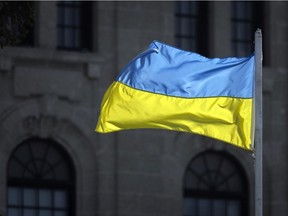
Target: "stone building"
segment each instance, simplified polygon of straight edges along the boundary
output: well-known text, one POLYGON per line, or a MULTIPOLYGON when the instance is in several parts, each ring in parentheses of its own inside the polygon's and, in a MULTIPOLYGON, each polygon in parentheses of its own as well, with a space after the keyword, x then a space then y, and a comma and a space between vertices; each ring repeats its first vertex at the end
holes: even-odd
POLYGON ((0 50, 0 215, 11 216, 130 216, 177 216, 254 216, 254 162, 250 153, 223 142, 192 134, 161 130, 135 130, 106 134, 98 134, 94 131, 103 94, 124 65, 145 49, 151 41, 156 40, 210 57, 221 57, 250 55, 253 51, 253 34, 258 27, 262 28, 264 53, 263 107, 264 113, 264 216, 284 216, 288 214, 287 147, 286 143, 287 101, 286 87, 288 68, 287 62, 288 2, 249 2, 183 2, 161 1, 157 2, 133 1, 48 2, 34 2, 36 8, 35 23, 29 38, 17 47, 5 47, 0 50))

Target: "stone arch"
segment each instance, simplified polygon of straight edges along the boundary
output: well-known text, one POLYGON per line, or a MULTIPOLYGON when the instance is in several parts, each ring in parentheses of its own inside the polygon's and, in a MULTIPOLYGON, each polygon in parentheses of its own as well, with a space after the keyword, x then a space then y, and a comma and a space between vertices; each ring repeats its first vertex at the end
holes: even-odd
POLYGON ((173 145, 174 153, 175 155, 185 167, 193 157, 200 153, 204 151, 209 150, 223 151, 228 153, 235 157, 244 168, 249 180, 253 179, 254 175, 254 168, 253 163, 252 152, 247 151, 229 144, 213 139, 203 136, 186 133, 178 133, 174 140, 173 145))
MULTIPOLYGON (((1 138, 0 143, 0 183, 5 189, 6 181, 6 172, 9 156, 17 146, 23 141, 32 137, 47 138, 54 140, 64 148, 71 157, 75 166, 76 174, 76 192, 77 214, 96 211, 95 204, 91 205, 91 202, 86 201, 90 199, 95 199, 98 190, 96 182, 98 181, 97 174, 97 154, 101 149, 95 149, 95 141, 92 135, 93 129, 89 128, 89 123, 79 116, 73 107, 67 103, 51 97, 52 98, 31 99, 11 107, 0 115, 0 134, 1 138)), ((6 209, 6 200, 5 193, 0 197, 1 209, 6 209)))
POLYGON ((226 151, 207 150, 193 157, 186 168, 184 180, 183 196, 185 201, 185 210, 186 214, 203 210, 198 201, 205 200, 207 207, 211 212, 208 214, 222 214, 229 209, 242 215, 248 215, 249 193, 250 188, 248 186, 247 176, 242 166, 237 159, 226 151))
MULTIPOLYGON (((247 151, 229 144, 216 140, 203 136, 187 133, 177 133, 174 139, 173 144, 173 154, 177 161, 180 165, 181 171, 179 171, 181 174, 181 182, 184 182, 185 170, 187 166, 191 160, 193 158, 197 155, 202 153, 208 150, 221 151, 225 152, 232 156, 240 163, 243 168, 248 180, 249 194, 249 200, 254 200, 254 161, 252 156, 252 152, 247 151)), ((253 208, 251 205, 248 212, 251 214, 253 213, 253 208)), ((180 187, 183 188, 183 185, 180 187)))

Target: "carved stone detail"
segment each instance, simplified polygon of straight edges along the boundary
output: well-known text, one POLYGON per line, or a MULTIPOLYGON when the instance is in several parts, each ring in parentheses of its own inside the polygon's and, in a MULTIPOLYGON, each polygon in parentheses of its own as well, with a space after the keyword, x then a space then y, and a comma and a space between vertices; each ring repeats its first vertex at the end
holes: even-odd
POLYGON ((58 119, 54 116, 45 116, 41 115, 39 116, 30 116, 24 119, 23 121, 23 125, 24 129, 29 135, 42 137, 45 138, 52 136, 58 133, 59 133, 59 125, 60 123, 58 119))

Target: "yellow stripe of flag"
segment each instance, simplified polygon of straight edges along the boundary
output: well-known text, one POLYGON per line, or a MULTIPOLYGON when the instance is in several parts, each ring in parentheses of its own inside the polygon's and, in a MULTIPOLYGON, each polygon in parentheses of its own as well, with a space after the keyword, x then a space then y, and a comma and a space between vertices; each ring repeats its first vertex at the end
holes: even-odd
POLYGON ((96 131, 103 133, 127 129, 146 128, 156 128, 173 130, 194 133, 207 136, 227 142, 246 149, 250 149, 251 137, 252 99, 248 98, 217 97, 203 98, 184 98, 162 95, 143 91, 135 89, 118 82, 114 82, 107 91, 104 96, 101 108, 101 112, 97 126, 96 131))

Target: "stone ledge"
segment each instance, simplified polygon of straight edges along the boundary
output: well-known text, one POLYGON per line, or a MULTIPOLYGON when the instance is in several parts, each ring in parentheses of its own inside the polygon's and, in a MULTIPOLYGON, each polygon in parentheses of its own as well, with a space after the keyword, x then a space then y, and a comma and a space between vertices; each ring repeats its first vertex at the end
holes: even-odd
POLYGON ((101 57, 99 53, 81 52, 75 51, 71 51, 44 49, 32 47, 33 48, 15 47, 9 47, 1 50, 0 51, 0 58, 7 58, 36 60, 57 61, 64 62, 85 63, 103 63, 104 59, 101 57))

